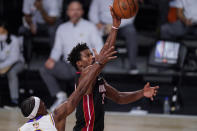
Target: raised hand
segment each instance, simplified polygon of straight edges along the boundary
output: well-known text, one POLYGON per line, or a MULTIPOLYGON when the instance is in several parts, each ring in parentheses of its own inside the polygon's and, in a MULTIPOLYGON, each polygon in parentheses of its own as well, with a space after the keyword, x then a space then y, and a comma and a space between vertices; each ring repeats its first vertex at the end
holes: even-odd
POLYGON ((121 22, 121 18, 117 17, 115 14, 113 10, 113 8, 114 7, 110 6, 110 10, 113 21, 113 26, 117 28, 120 26, 121 22))
POLYGON ((94 48, 93 50, 95 57, 95 61, 98 62, 100 63, 98 64, 104 65, 109 61, 114 59, 118 57, 116 56, 112 56, 118 52, 116 51, 114 51, 114 46, 113 46, 109 48, 108 44, 106 44, 102 49, 99 54, 98 54, 96 50, 94 48))
POLYGON ((157 86, 151 87, 149 81, 144 87, 144 93, 143 93, 145 97, 150 98, 153 102, 153 98, 155 95, 156 97, 157 91, 159 88, 159 86, 157 86))

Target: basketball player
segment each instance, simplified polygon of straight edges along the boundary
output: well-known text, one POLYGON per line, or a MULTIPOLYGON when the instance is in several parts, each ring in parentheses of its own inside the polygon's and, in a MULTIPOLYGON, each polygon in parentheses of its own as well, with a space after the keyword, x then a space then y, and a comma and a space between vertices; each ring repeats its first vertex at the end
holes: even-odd
MULTIPOLYGON (((77 106, 76 115, 76 120, 77 118, 76 124, 73 130, 74 131, 103 131, 104 129, 104 100, 106 96, 108 98, 119 104, 126 104, 137 101, 138 100, 144 97, 151 98, 151 100, 153 100, 153 96, 155 96, 157 92, 158 86, 152 87, 151 88, 149 83, 147 83, 144 87, 144 89, 133 92, 120 92, 118 91, 107 83, 101 76, 98 76, 96 80, 94 82, 93 88, 89 88, 83 98, 79 103, 77 106)), ((80 79, 82 77, 80 72, 83 72, 84 69, 89 66, 94 62, 93 56, 86 44, 79 44, 69 55, 68 59, 73 66, 78 70, 77 74, 80 79), (79 59, 80 57, 84 59, 79 59)), ((121 22, 121 20, 114 15, 112 7, 110 7, 111 14, 113 18, 113 25, 110 34, 107 39, 107 42, 110 42, 109 46, 114 46, 115 41, 118 28, 121 22)), ((78 88, 80 83, 79 79, 76 82, 76 87, 78 88)), ((99 63, 102 67, 103 63, 99 63)), ((97 54, 95 50, 94 49, 94 53, 97 54)))
MULTIPOLYGON (((31 119, 26 123, 20 128, 19 127, 19 131, 65 131, 65 127, 66 117, 73 112, 79 102, 84 94, 93 87, 94 82, 96 78, 101 71, 101 70, 107 62, 111 60, 116 58, 116 56, 112 56, 116 53, 113 46, 109 46, 110 43, 106 43, 99 54, 95 53, 95 63, 91 64, 82 70, 81 71, 81 76, 79 79, 78 87, 77 88, 72 94, 67 101, 66 101, 54 110, 54 112, 50 113, 47 112, 44 102, 37 97, 31 97, 22 102, 21 107, 21 111, 24 116, 24 117, 31 119)), ((73 49, 73 51, 78 50, 84 50, 84 48, 80 48, 81 44, 73 49)), ((86 58, 81 55, 79 59, 86 60, 84 59, 86 58)))

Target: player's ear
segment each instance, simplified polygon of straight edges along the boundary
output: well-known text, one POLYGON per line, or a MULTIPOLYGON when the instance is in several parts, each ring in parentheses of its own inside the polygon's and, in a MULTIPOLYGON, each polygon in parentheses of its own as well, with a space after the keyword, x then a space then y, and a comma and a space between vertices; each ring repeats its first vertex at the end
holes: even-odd
POLYGON ((40 100, 40 105, 38 110, 37 115, 42 115, 43 113, 43 106, 41 101, 40 100))
POLYGON ((76 64, 79 69, 83 67, 82 64, 82 62, 81 61, 77 61, 77 63, 76 64))

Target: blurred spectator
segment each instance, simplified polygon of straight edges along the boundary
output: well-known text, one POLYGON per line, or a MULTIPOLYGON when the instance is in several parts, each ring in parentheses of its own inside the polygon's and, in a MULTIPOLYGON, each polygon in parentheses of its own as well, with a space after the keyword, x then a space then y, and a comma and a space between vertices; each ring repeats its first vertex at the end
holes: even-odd
POLYGON ((60 16, 62 5, 62 0, 24 0, 23 6, 24 20, 24 26, 20 28, 19 33, 24 35, 25 36, 24 43, 24 51, 25 51, 24 55, 27 63, 29 63, 30 59, 31 59, 32 41, 32 37, 37 36, 48 36, 50 40, 50 43, 49 43, 51 47, 53 46, 56 28, 57 27, 58 19, 60 16))
POLYGON ((21 44, 18 38, 10 34, 10 32, 6 22, 2 21, 0 21, 0 75, 6 75, 8 78, 9 89, 10 89, 11 102, 10 106, 17 106, 18 104, 18 97, 19 99, 18 88, 19 84, 18 83, 18 77, 17 75, 23 70, 24 66, 24 60, 23 58, 20 50, 21 44))
POLYGON ((160 28, 160 26, 166 23, 167 23, 167 19, 169 7, 169 1, 172 1, 170 0, 139 0, 141 3, 150 4, 156 7, 156 9, 157 7, 159 12, 158 16, 159 15, 158 19, 158 23, 157 27, 160 28))
MULTIPOLYGON (((84 12, 83 18, 87 19, 89 17, 87 17, 90 5, 90 4, 92 0, 76 0, 78 1, 82 4, 84 12)), ((61 15, 63 20, 66 21, 70 20, 69 19, 67 15, 65 15, 65 10, 67 9, 68 5, 71 1, 74 1, 72 0, 63 0, 63 8, 62 15, 61 15)))
MULTIPOLYGON (((138 70, 136 64, 136 60, 138 47, 137 42, 137 36, 135 28, 133 24, 134 20, 134 16, 133 18, 127 19, 122 20, 118 34, 118 37, 124 38, 126 41, 126 46, 127 46, 130 70, 130 73, 133 74, 137 74, 138 72, 138 70)), ((97 28, 100 30, 101 34, 106 35, 108 34, 111 28, 112 20, 110 13, 109 6, 113 4, 113 0, 93 0, 90 7, 89 14, 89 20, 96 24, 97 28)))
POLYGON ((74 46, 75 46, 80 42, 85 42, 91 48, 96 48, 99 52, 102 47, 103 42, 101 37, 95 25, 86 20, 85 21, 82 17, 83 13, 83 9, 81 4, 77 1, 72 1, 69 5, 67 11, 67 15, 69 16, 70 20, 67 22, 60 25, 57 30, 55 40, 54 46, 50 55, 49 59, 45 62, 45 67, 40 70, 41 76, 46 84, 50 92, 51 96, 56 96, 57 99, 55 103, 51 106, 51 110, 52 110, 66 99, 66 94, 60 89, 58 84, 56 78, 66 80, 70 80, 74 78, 74 72, 75 72, 73 68, 66 60, 68 56, 67 56, 70 52, 74 46), (60 58, 63 54, 63 62, 60 58))
POLYGON ((173 23, 165 24, 162 26, 161 31, 161 38, 166 39, 175 39, 183 36, 187 34, 191 34, 192 35, 197 36, 197 8, 196 10, 197 4, 197 0, 176 0, 177 14, 177 16, 179 20, 173 23))

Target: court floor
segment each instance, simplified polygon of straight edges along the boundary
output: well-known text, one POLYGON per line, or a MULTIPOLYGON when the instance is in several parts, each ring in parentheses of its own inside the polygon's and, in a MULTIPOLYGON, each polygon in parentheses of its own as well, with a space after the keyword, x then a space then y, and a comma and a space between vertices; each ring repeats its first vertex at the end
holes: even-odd
MULTIPOLYGON (((105 131, 197 131, 197 115, 196 117, 190 116, 182 116, 162 115, 151 115, 153 114, 147 115, 135 115, 127 113, 106 113, 105 120, 105 131)), ((19 110, 17 109, 9 109, 11 110, 0 109, 0 131, 17 131, 18 127, 19 127, 27 120, 23 118, 19 110)), ((67 118, 66 127, 66 131, 72 131, 75 122, 75 118, 74 113, 67 118)))

